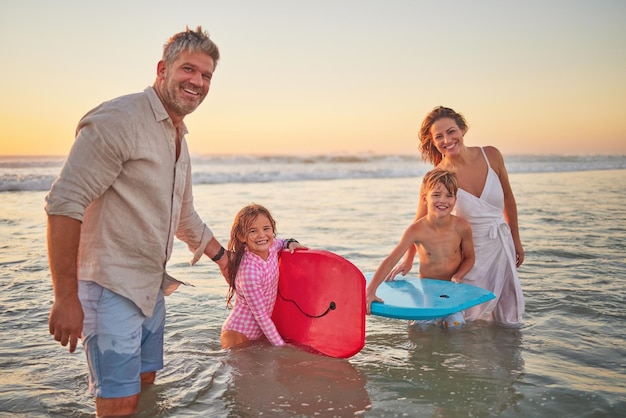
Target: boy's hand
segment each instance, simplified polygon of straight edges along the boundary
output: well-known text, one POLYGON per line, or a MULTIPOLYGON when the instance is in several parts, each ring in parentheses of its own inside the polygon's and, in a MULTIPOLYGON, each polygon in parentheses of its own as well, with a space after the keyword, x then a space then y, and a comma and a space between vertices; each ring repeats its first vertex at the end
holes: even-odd
POLYGON ((385 302, 374 294, 366 293, 366 314, 369 315, 371 314, 371 303, 374 301, 382 303, 384 303, 385 302))
POLYGON ((412 267, 412 263, 406 263, 403 259, 403 261, 393 268, 389 274, 385 279, 385 281, 394 281, 396 275, 400 273, 402 276, 406 276, 406 274, 410 271, 412 267))

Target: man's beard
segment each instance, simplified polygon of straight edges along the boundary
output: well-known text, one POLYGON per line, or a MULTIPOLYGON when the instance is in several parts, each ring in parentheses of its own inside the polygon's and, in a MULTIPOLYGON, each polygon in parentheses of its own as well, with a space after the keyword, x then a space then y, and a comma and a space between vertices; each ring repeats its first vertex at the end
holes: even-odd
MULTIPOLYGON (((182 85, 166 79, 163 88, 163 99, 168 109, 172 112, 182 117, 193 112, 202 102, 205 96, 201 93, 198 96, 197 101, 186 100, 180 97, 180 91, 183 87, 182 85)), ((187 90, 196 91, 193 87, 187 90)))

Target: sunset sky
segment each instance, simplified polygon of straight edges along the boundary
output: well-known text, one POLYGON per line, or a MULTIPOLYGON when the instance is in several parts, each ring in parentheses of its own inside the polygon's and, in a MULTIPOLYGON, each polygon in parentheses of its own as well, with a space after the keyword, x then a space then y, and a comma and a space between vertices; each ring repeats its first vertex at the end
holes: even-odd
POLYGON ((2 77, 0 81, 0 155, 65 155, 70 148, 78 118, 97 104, 120 95, 137 92, 153 83, 164 42, 174 33, 202 24, 220 48, 221 55, 208 98, 186 121, 190 132, 187 138, 193 154, 311 154, 342 153, 409 154, 417 152, 417 132, 423 118, 436 104, 451 107, 465 115, 471 128, 465 138, 468 145, 496 145, 504 154, 626 154, 626 0, 439 1, 401 0, 234 1, 190 0, 184 2, 135 0, 97 2, 13 0, 0 4, 2 77))

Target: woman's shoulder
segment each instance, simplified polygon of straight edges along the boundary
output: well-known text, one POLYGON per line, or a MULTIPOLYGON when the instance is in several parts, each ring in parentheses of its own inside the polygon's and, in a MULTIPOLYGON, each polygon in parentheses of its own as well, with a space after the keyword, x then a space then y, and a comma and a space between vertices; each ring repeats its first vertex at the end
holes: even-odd
POLYGON ((490 145, 483 146, 466 146, 467 150, 473 158, 481 157, 483 153, 487 155, 488 159, 493 157, 496 158, 501 155, 499 149, 494 146, 490 145))
POLYGON ((498 148, 494 146, 489 145, 487 146, 483 146, 482 148, 489 161, 491 168, 498 172, 504 165, 504 160, 502 155, 498 148))
POLYGON ((482 149, 484 150, 488 157, 492 157, 492 156, 496 157, 500 156, 501 158, 501 153, 497 147, 490 145, 486 145, 488 146, 483 146, 482 149))

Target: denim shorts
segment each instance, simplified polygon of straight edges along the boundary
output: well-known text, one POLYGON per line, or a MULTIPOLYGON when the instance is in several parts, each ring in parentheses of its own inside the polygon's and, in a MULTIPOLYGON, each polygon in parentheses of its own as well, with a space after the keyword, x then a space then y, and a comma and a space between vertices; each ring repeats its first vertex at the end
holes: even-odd
POLYGON ((165 315, 165 307, 163 294, 160 290, 152 317, 146 317, 132 301, 109 290, 94 282, 86 281, 79 281, 79 296, 84 312, 83 341, 89 369, 89 392, 94 396, 102 398, 114 398, 127 397, 140 393, 141 387, 140 374, 160 370, 163 366, 163 346, 165 315))

